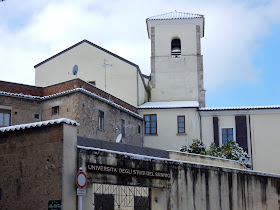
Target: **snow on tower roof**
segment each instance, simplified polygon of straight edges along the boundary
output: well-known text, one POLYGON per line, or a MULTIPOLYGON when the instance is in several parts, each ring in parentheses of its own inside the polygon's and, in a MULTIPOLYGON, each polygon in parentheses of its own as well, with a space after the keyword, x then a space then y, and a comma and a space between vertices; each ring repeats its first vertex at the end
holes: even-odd
POLYGON ((184 108, 195 107, 199 107, 199 105, 198 101, 167 101, 165 102, 147 102, 137 107, 140 109, 160 108, 184 108))
POLYGON ((149 18, 146 19, 149 20, 162 20, 179 19, 188 19, 199 18, 203 18, 203 15, 198 14, 194 14, 188 13, 179 12, 175 10, 174 12, 167 13, 154 16, 153 16, 149 18))
POLYGON ((38 127, 46 126, 56 124, 66 123, 66 124, 79 126, 80 124, 73 120, 72 120, 65 118, 61 118, 59 119, 51 120, 38 122, 25 124, 16 125, 12 126, 4 127, 0 128, 0 132, 7 132, 11 131, 20 130, 31 128, 38 127))

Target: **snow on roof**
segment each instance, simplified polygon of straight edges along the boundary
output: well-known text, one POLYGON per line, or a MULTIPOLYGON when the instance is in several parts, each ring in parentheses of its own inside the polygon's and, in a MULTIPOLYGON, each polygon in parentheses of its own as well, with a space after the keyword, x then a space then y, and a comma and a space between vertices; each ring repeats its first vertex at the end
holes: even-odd
POLYGON ((48 99, 57 97, 72 93, 79 92, 85 93, 86 94, 92 97, 102 101, 121 110, 126 112, 138 118, 142 119, 144 118, 140 115, 132 111, 110 100, 104 98, 96 94, 82 88, 76 88, 74 89, 73 89, 61 92, 46 96, 41 97, 39 96, 26 95, 21 93, 13 93, 2 91, 0 91, 0 95, 4 95, 22 98, 36 100, 46 100, 48 99))
POLYGON ((159 15, 153 16, 149 18, 146 19, 149 20, 161 20, 178 19, 188 19, 199 18, 203 18, 203 15, 187 13, 179 12, 175 10, 174 12, 167 13, 159 15))
POLYGON ((61 118, 59 119, 51 120, 38 122, 25 124, 16 125, 12 126, 4 127, 0 128, 0 132, 7 132, 11 131, 20 130, 31 128, 38 127, 46 126, 56 124, 66 123, 66 124, 79 126, 80 124, 75 121, 65 118, 61 118))
POLYGON ((199 105, 198 101, 168 101, 164 102, 147 102, 137 107, 140 109, 157 108, 182 108, 195 107, 199 107, 199 105))
POLYGON ((262 109, 280 109, 280 105, 271 105, 269 106, 247 106, 231 107, 220 107, 204 108, 200 108, 200 111, 208 111, 229 110, 245 110, 262 109))

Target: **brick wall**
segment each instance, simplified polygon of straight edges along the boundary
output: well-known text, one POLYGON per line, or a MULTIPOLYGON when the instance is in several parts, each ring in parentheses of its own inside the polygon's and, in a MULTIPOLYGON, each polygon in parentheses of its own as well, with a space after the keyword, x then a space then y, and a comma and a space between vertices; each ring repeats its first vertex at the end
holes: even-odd
POLYGON ((0 91, 2 91, 14 93, 21 93, 34 96, 42 96, 43 94, 43 88, 39 87, 26 85, 24 84, 13 83, 4 81, 0 81, 0 91))
POLYGON ((43 91, 43 95, 45 96, 53 94, 60 92, 77 88, 82 88, 98 95, 104 98, 112 101, 132 111, 137 113, 137 108, 129 104, 124 101, 109 94, 97 88, 82 80, 78 79, 74 79, 69 81, 57 84, 51 86, 45 87, 43 91))
POLYGON ((62 157, 63 151, 63 124, 53 126, 29 129, 18 131, 5 133, 1 133, 0 144, 0 187, 2 190, 2 197, 0 201, 0 209, 47 209, 48 201, 51 200, 62 200, 62 157))

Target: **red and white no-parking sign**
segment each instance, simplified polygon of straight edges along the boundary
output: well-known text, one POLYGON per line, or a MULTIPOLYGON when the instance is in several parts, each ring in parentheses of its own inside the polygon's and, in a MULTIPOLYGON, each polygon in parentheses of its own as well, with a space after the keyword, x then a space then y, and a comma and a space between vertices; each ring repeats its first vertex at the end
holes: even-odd
POLYGON ((79 188, 85 188, 87 184, 87 177, 85 173, 81 171, 79 172, 78 173, 76 177, 76 183, 79 188))

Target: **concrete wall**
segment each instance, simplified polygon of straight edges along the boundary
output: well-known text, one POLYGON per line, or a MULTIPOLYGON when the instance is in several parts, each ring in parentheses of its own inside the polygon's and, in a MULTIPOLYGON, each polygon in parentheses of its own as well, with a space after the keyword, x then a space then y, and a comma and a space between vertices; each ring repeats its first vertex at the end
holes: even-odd
POLYGON ((169 158, 175 160, 179 160, 191 162, 206 164, 210 164, 211 165, 228 167, 242 169, 247 169, 245 166, 240 163, 239 162, 227 159, 219 158, 211 156, 195 154, 193 153, 180 152, 174 151, 169 151, 169 158))
MULTIPOLYGON (((171 180, 161 180, 154 178, 142 178, 134 176, 98 173, 94 173, 87 171, 87 175, 89 178, 89 183, 100 183, 124 185, 150 187, 152 188, 151 201, 152 209, 159 209, 157 210, 171 209, 177 210, 190 209, 278 209, 280 196, 280 176, 255 172, 246 170, 191 163, 186 161, 175 161, 164 159, 150 158, 132 154, 130 155, 117 152, 107 152, 103 150, 79 150, 79 162, 86 171, 86 162, 129 168, 133 168, 149 170, 162 170, 171 172, 171 180)), ((84 204, 89 206, 93 203, 91 195, 90 200, 83 200, 84 204)), ((92 192, 91 185, 87 192, 92 192)))
POLYGON ((108 53, 93 46, 86 42, 82 42, 82 43, 52 59, 36 67, 35 72, 35 82, 36 86, 47 86, 62 82, 76 78, 72 73, 73 66, 78 64, 78 72, 77 77, 88 82, 96 81, 96 87, 97 87, 135 106, 144 103, 144 97, 137 94, 139 88, 143 93, 144 89, 144 84, 140 78, 137 84, 138 72, 137 67, 126 62, 108 53), (106 66, 106 90, 105 87, 105 79, 104 58, 108 64, 113 66, 106 66))
POLYGON ((199 123, 199 119, 198 114, 196 108, 182 108, 178 109, 174 108, 175 109, 143 109, 139 110, 139 114, 143 115, 148 114, 157 114, 157 134, 155 135, 148 134, 144 134, 144 146, 149 147, 160 149, 169 150, 175 150, 179 151, 182 146, 191 144, 194 139, 200 139, 199 123), (177 116, 185 114, 185 134, 178 134, 177 125, 177 116))

